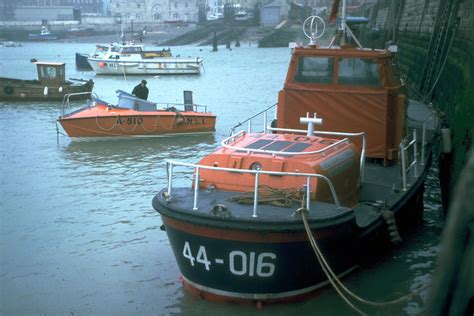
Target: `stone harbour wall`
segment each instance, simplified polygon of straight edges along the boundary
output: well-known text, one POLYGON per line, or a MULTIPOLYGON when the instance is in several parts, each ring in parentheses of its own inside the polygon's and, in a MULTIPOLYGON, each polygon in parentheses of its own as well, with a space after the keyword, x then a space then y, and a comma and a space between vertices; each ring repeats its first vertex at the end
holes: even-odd
POLYGON ((468 151, 472 144, 474 129, 474 53, 474 0, 379 0, 374 6, 359 13, 369 18, 369 24, 364 27, 361 36, 365 43, 369 43, 369 47, 383 48, 390 40, 398 44, 398 62, 404 79, 410 91, 410 97, 431 102, 444 118, 452 133, 453 154, 452 177, 449 187, 453 187, 459 176, 462 168, 466 163, 468 151))

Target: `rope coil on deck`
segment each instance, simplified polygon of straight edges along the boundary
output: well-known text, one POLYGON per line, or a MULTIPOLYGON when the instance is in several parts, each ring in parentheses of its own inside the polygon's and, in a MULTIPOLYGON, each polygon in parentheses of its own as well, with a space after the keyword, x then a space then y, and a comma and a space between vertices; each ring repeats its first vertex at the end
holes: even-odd
MULTIPOLYGON (((258 204, 268 204, 280 207, 289 207, 295 202, 300 202, 302 197, 300 192, 295 189, 278 189, 265 185, 260 185, 258 188, 258 204)), ((245 192, 240 195, 232 197, 227 200, 231 201, 236 202, 240 204, 254 204, 254 191, 248 191, 250 192, 245 192)))

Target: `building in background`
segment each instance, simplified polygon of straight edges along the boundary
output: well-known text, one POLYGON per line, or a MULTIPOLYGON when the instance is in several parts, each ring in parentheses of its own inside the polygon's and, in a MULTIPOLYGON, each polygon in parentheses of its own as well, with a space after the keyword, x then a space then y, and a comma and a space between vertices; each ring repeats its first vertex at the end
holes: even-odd
POLYGON ((131 20, 139 22, 167 22, 171 23, 176 22, 198 22, 199 14, 199 5, 204 1, 200 0, 110 0, 110 11, 112 16, 119 17, 123 20, 131 20))

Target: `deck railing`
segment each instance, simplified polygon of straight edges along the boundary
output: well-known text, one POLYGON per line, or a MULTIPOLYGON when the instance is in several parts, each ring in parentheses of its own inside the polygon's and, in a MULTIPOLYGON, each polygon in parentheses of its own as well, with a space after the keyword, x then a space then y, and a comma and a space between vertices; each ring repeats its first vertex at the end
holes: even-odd
MULTIPOLYGON (((252 132, 253 125, 253 121, 257 118, 263 115, 263 127, 262 131, 266 134, 268 127, 268 116, 270 111, 276 107, 277 103, 276 103, 250 117, 234 126, 231 131, 232 136, 235 132, 236 128, 243 126, 246 122, 247 124, 247 131, 248 133, 252 132)), ((274 118, 276 119, 276 111, 274 114, 274 118)))
POLYGON ((63 100, 61 111, 61 115, 63 116, 67 114, 69 114, 71 107, 70 102, 70 98, 75 96, 90 95, 92 99, 93 97, 97 98, 97 95, 93 92, 80 92, 78 93, 71 93, 64 95, 63 100))
MULTIPOLYGON (((362 146, 359 164, 360 174, 360 183, 364 180, 365 161, 366 147, 367 140, 366 139, 366 132, 350 133, 343 132, 321 131, 313 131, 312 133, 315 135, 328 135, 344 137, 357 137, 361 137, 362 141, 362 146)), ((307 133, 307 130, 291 129, 279 128, 275 128, 269 127, 268 130, 271 131, 278 131, 292 133, 300 133, 304 134, 307 133)), ((345 138, 333 144, 336 145, 344 141, 348 141, 348 138, 345 138)))
MULTIPOLYGON (((402 166, 402 187, 403 191, 407 191, 407 174, 412 168, 414 171, 414 176, 416 177, 418 176, 417 163, 418 162, 417 157, 418 156, 417 151, 417 132, 415 128, 413 131, 413 138, 406 146, 403 141, 400 144, 401 168, 402 166), (413 148, 413 160, 409 164, 407 168, 407 158, 405 154, 410 148, 413 148)), ((421 147, 424 147, 423 143, 421 147)))
MULTIPOLYGON (((156 111, 171 111, 175 110, 184 111, 189 111, 188 107, 192 107, 192 111, 198 112, 207 113, 207 105, 192 104, 176 103, 159 103, 149 102, 156 105, 156 111), (161 108, 157 108, 160 106, 161 108), (200 111, 200 109, 204 109, 200 111)), ((70 114, 71 107, 70 102, 70 98, 75 96, 86 95, 90 95, 92 100, 99 100, 107 105, 111 107, 119 107, 104 101, 100 100, 96 93, 92 92, 81 92, 79 93, 72 93, 64 95, 63 100, 61 111, 62 116, 65 116, 66 114, 70 114)), ((87 106, 91 106, 93 103, 89 101, 87 106)))
POLYGON ((307 155, 318 154, 322 153, 331 148, 336 147, 340 144, 348 141, 347 137, 336 142, 321 149, 314 151, 302 152, 284 151, 286 152, 280 151, 276 151, 260 149, 247 148, 238 146, 229 145, 234 142, 239 138, 244 136, 247 132, 243 130, 221 141, 221 145, 226 148, 238 151, 244 151, 248 153, 259 153, 270 154, 273 156, 280 155, 284 156, 286 155, 290 156, 301 155, 307 155))
POLYGON ((195 177, 194 180, 194 187, 193 210, 198 210, 199 198, 199 194, 200 170, 202 169, 211 170, 215 172, 228 172, 242 174, 242 173, 255 174, 253 208, 252 217, 258 217, 258 198, 259 194, 258 190, 259 184, 259 179, 260 175, 288 176, 301 177, 306 177, 306 208, 309 210, 311 206, 311 178, 316 178, 321 179, 327 183, 330 189, 334 203, 339 208, 341 205, 333 184, 331 180, 325 176, 320 174, 299 173, 289 172, 281 172, 258 170, 237 169, 231 168, 226 168, 210 166, 179 162, 168 160, 166 163, 168 183, 167 190, 167 194, 168 200, 171 200, 173 192, 173 171, 175 166, 193 168, 195 177))

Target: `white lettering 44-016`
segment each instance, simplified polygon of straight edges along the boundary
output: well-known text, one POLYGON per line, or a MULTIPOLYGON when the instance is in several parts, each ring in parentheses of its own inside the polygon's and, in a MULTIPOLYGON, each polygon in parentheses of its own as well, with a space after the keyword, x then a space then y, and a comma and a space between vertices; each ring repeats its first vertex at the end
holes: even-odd
POLYGON ((276 258, 276 254, 269 252, 264 252, 260 253, 252 252, 246 252, 238 250, 234 250, 229 253, 226 261, 224 258, 208 258, 205 246, 200 245, 194 248, 194 255, 189 242, 185 241, 182 254, 184 258, 189 259, 190 265, 194 267, 199 264, 204 265, 206 271, 211 271, 212 264, 222 265, 226 265, 231 273, 238 276, 261 277, 271 277, 275 271, 275 265, 273 262, 276 258), (197 247, 197 253, 195 251, 197 247))

